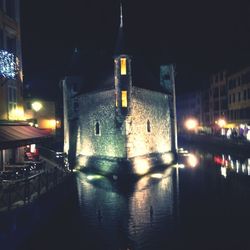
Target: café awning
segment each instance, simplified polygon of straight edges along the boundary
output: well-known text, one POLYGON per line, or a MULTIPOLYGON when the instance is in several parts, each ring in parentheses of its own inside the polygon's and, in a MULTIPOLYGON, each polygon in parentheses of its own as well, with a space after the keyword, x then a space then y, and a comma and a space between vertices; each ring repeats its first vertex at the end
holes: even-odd
POLYGON ((28 125, 0 125, 0 149, 5 149, 18 147, 23 146, 30 144, 36 144, 47 140, 51 138, 52 138, 52 136, 49 132, 41 130, 42 129, 35 128, 28 125))

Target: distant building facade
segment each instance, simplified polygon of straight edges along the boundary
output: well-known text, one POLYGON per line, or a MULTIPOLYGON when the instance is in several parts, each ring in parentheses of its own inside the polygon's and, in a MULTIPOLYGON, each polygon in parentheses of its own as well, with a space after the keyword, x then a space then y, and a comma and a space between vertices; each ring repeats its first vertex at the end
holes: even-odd
POLYGON ((214 74, 210 76, 209 97, 209 108, 210 124, 214 124, 217 120, 222 118, 227 119, 228 119, 228 102, 227 81, 227 72, 225 71, 221 71, 219 72, 214 74))
POLYGON ((224 134, 229 130, 236 129, 236 131, 239 135, 239 131, 244 130, 244 134, 247 134, 247 131, 250 130, 250 66, 233 71, 225 70, 212 74, 209 79, 209 83, 206 88, 204 88, 193 93, 182 95, 177 98, 177 109, 179 128, 187 117, 192 116, 198 120, 200 125, 204 127, 208 127, 212 128, 217 126, 220 119, 225 120, 225 125, 221 128, 224 128, 224 134), (197 96, 200 101, 201 102, 197 102, 197 96))
POLYGON ((228 78, 228 97, 229 115, 229 119, 232 123, 245 124, 249 124, 250 126, 250 67, 245 67, 247 68, 242 69, 237 72, 231 74, 228 78))

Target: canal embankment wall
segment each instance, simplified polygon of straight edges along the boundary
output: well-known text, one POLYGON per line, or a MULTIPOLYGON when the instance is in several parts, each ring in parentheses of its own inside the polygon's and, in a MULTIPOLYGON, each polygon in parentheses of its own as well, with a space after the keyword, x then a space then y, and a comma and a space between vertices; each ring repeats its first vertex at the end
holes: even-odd
POLYGON ((178 140, 181 146, 182 145, 187 143, 190 144, 194 144, 200 147, 201 148, 217 150, 224 152, 232 152, 249 155, 250 153, 250 142, 240 139, 227 139, 226 137, 222 136, 207 135, 199 134, 184 134, 184 133, 178 135, 178 140))

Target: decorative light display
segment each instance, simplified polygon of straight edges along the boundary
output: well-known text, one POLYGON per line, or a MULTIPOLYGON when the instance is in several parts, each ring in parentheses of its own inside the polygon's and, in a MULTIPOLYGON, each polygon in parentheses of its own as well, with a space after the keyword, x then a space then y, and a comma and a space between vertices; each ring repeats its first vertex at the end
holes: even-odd
POLYGON ((7 78, 14 79, 18 70, 18 64, 16 59, 14 55, 14 54, 8 52, 4 50, 0 50, 0 75, 3 77, 7 78))

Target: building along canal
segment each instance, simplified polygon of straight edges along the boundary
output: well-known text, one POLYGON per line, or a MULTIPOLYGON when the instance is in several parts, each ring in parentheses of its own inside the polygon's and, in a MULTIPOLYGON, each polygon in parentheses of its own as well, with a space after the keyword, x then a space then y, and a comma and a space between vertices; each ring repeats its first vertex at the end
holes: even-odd
POLYGON ((188 149, 191 155, 187 153, 186 148, 182 150, 184 157, 183 164, 171 166, 159 172, 147 175, 132 183, 121 184, 98 175, 87 175, 81 172, 76 172, 69 181, 56 190, 22 210, 17 211, 7 219, 1 219, 0 237, 1 249, 61 249, 191 249, 250 249, 249 231, 250 217, 250 159, 243 155, 237 155, 221 152, 205 152, 194 147, 188 149))

